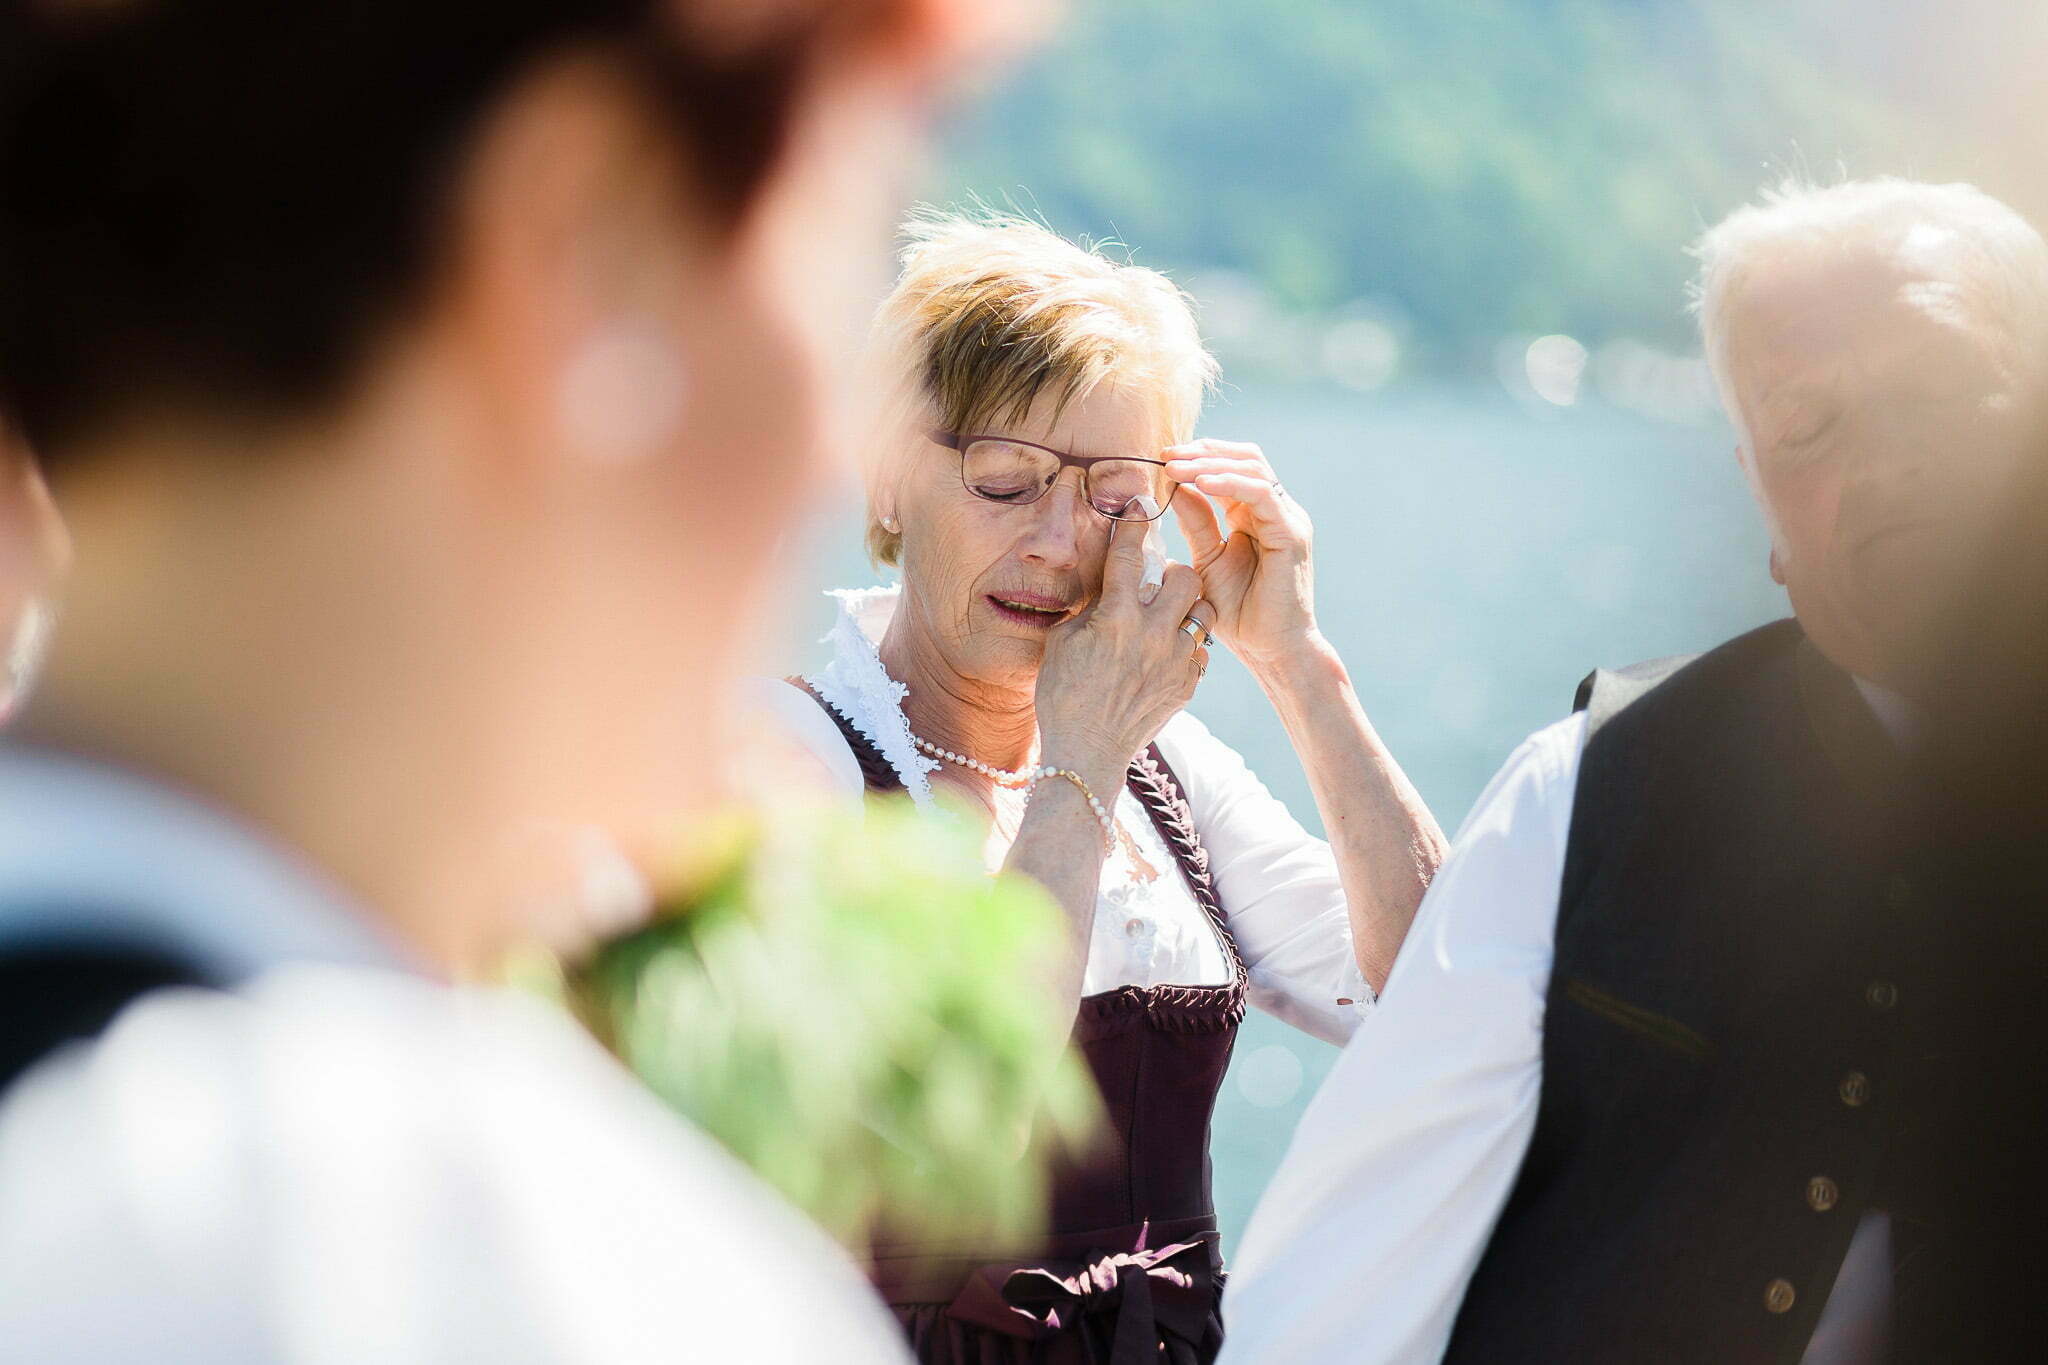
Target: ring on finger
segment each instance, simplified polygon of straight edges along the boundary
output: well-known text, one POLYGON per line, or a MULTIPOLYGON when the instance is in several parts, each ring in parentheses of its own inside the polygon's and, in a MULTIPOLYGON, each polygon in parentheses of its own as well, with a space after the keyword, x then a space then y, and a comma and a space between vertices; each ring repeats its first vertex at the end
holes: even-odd
POLYGON ((1206 623, 1190 612, 1184 619, 1180 627, 1181 631, 1189 636, 1199 648, 1205 645, 1210 637, 1210 632, 1206 623))

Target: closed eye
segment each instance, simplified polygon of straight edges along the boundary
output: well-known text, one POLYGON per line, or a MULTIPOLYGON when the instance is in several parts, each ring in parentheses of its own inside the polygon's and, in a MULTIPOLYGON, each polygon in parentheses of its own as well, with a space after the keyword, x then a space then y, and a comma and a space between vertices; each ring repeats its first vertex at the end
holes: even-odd
POLYGON ((1786 425, 1775 444, 1775 449, 1782 459, 1796 463, 1810 462, 1822 453, 1825 439, 1838 423, 1841 414, 1838 407, 1803 411, 1796 420, 1786 425))
POLYGON ((1839 409, 1829 409, 1807 414, 1788 433, 1785 443, 1796 446, 1810 444, 1823 436, 1836 425, 1839 417, 1839 409))
POLYGON ((1004 502, 1013 502, 1029 500, 1037 491, 1035 485, 1004 485, 974 484, 969 487, 979 496, 993 501, 1004 502))

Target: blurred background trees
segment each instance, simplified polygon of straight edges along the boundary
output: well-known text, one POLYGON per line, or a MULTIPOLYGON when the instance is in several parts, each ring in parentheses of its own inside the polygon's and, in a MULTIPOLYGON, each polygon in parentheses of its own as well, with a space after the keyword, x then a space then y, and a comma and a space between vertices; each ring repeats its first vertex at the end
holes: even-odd
POLYGON ((1008 198, 1063 230, 1131 241, 1143 262, 1230 273, 1256 284, 1282 313, 1367 313, 1397 326, 1407 366, 1435 374, 1484 364, 1502 332, 1568 333, 1594 343, 1625 334, 1667 347, 1685 344, 1683 245, 1708 223, 1779 175, 1895 172, 1974 181, 2032 214, 2048 205, 2048 105, 2038 67, 2048 7, 2026 0, 1309 0, 1081 0, 1063 37, 958 130, 941 197, 1008 198))

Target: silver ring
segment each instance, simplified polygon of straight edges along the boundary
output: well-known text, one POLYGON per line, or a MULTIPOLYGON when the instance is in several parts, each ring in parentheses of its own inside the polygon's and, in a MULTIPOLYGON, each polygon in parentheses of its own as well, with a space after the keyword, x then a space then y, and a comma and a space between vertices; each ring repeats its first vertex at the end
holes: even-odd
POLYGON ((1206 644, 1209 634, 1208 626, 1198 618, 1190 614, 1185 618, 1179 629, 1195 643, 1198 649, 1206 644))

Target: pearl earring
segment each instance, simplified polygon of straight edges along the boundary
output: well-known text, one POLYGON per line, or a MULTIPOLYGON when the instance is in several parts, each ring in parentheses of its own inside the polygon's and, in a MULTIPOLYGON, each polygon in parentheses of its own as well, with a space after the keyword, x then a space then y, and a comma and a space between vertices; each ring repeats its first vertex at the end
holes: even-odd
POLYGON ((881 520, 881 525, 886 532, 892 535, 897 535, 901 533, 901 525, 894 516, 884 516, 881 520))

